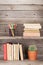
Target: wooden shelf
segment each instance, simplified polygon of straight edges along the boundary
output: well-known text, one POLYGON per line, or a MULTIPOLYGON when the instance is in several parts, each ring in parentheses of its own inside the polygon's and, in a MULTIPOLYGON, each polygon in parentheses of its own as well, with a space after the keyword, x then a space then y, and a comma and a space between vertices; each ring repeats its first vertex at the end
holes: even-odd
POLYGON ((7 64, 12 65, 12 64, 15 65, 43 65, 43 61, 37 61, 39 60, 35 61, 23 60, 25 61, 0 61, 0 64, 3 65, 4 64, 5 65, 9 65, 7 64))
POLYGON ((1 35, 0 40, 3 39, 43 39, 43 37, 27 37, 17 36, 13 37, 9 36, 2 36, 1 35))

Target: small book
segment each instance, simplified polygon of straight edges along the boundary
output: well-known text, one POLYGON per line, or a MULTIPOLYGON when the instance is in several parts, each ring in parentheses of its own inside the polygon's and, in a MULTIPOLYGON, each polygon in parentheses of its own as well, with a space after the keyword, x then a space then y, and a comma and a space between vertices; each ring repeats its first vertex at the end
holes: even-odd
POLYGON ((26 32, 31 33, 39 33, 41 31, 37 30, 32 30, 34 29, 30 30, 26 30, 23 32, 25 32, 28 33, 26 32))
POLYGON ((20 57, 22 61, 23 59, 23 52, 22 45, 19 45, 20 53, 20 57))
POLYGON ((19 44, 14 44, 14 60, 19 60, 19 44))
POLYGON ((24 36, 39 36, 40 38, 40 33, 30 33, 26 32, 28 33, 24 32, 23 35, 24 36))
POLYGON ((30 24, 23 24, 25 28, 36 29, 41 29, 41 25, 38 23, 32 23, 30 24))
POLYGON ((11 44, 7 43, 7 60, 12 60, 11 55, 11 44))
POLYGON ((7 44, 3 44, 4 55, 4 59, 6 62, 7 58, 7 44))
POLYGON ((11 60, 13 60, 14 51, 13 50, 13 44, 11 44, 11 60))

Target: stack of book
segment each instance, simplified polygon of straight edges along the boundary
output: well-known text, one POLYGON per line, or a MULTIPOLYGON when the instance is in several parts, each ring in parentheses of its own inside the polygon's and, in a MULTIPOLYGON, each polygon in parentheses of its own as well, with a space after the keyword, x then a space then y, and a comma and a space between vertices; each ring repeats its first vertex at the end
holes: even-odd
POLYGON ((24 28, 23 36, 40 36, 40 32, 41 26, 39 23, 35 23, 31 24, 23 24, 24 28))
POLYGON ((18 43, 19 44, 15 44, 5 43, 7 44, 3 44, 4 54, 4 60, 19 60, 19 56, 20 54, 20 59, 23 60, 23 52, 22 45, 18 43))

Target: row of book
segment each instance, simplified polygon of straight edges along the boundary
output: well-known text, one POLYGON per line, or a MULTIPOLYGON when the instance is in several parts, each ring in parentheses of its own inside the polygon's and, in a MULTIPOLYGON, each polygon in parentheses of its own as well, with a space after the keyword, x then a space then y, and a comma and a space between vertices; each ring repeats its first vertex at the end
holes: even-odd
POLYGON ((5 43, 4 45, 3 43, 4 55, 4 60, 21 60, 19 59, 23 60, 23 52, 22 45, 18 43, 19 44, 15 44, 5 43))
POLYGON ((24 25, 24 29, 23 36, 40 36, 40 29, 42 28, 40 24, 38 23, 35 24, 35 23, 31 24, 22 24, 24 25))

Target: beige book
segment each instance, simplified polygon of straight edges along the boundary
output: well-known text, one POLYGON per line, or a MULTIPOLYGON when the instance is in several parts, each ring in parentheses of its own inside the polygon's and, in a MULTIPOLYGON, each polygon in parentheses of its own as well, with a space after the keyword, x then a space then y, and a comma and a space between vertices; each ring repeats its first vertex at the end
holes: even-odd
POLYGON ((26 30, 38 30, 40 29, 36 29, 32 28, 34 29, 28 28, 24 28, 24 32, 26 30))
POLYGON ((13 53, 14 55, 13 50, 13 43, 11 46, 11 60, 13 60, 13 53))
POLYGON ((27 33, 25 32, 32 33, 40 33, 40 31, 38 30, 26 30, 23 32, 27 33))
POLYGON ((29 32, 25 33, 24 31, 23 36, 39 36, 40 38, 40 33, 27 33, 29 32))
POLYGON ((19 44, 14 44, 14 60, 19 60, 19 44))
POLYGON ((20 57, 22 61, 23 59, 23 52, 22 45, 19 46, 20 52, 20 57))
POLYGON ((11 44, 8 43, 7 46, 7 60, 11 60, 12 59, 11 56, 11 44))

